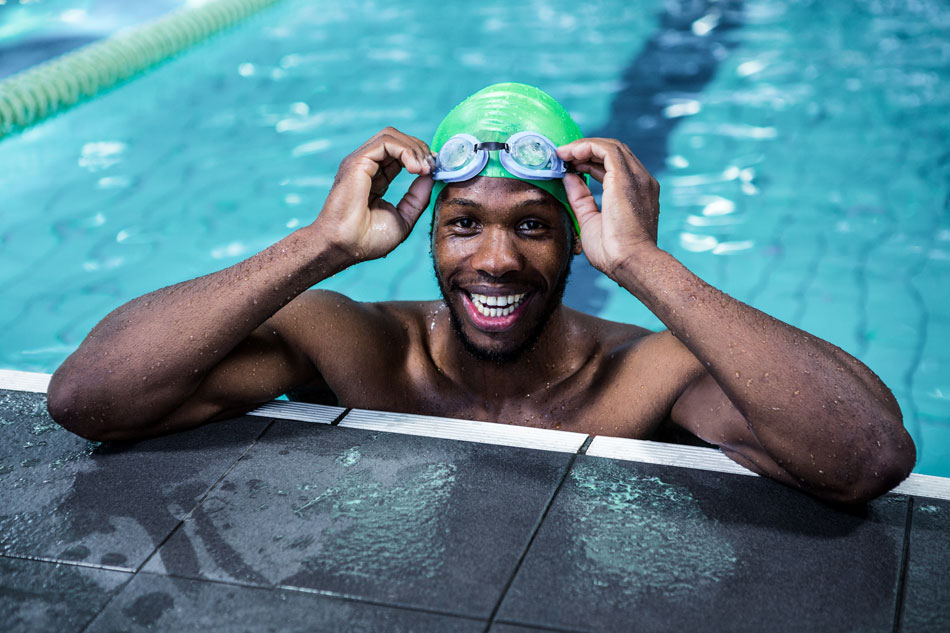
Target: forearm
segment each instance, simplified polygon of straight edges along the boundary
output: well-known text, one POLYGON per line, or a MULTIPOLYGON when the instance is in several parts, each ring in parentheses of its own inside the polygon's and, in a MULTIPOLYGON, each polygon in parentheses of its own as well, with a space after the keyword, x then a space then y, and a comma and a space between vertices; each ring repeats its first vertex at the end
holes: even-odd
POLYGON ((347 266, 342 255, 328 246, 311 226, 294 233, 265 250, 229 268, 147 294, 116 309, 97 325, 78 348, 54 374, 49 391, 51 409, 81 411, 87 416, 124 416, 128 407, 149 411, 157 416, 172 409, 197 388, 208 373, 256 328, 305 289, 347 266))
POLYGON ((859 473, 883 476, 880 470, 896 462, 905 464, 909 453, 912 467, 913 445, 901 422, 900 410, 891 393, 867 367, 835 346, 767 315, 724 294, 700 280, 672 256, 656 248, 644 248, 619 266, 614 275, 618 282, 639 298, 702 363, 746 420, 762 448, 793 476, 815 483, 845 479, 859 473))

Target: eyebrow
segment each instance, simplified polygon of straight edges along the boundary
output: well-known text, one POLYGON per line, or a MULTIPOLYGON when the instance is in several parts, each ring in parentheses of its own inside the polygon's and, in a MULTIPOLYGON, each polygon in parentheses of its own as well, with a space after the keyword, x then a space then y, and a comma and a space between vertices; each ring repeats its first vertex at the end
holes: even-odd
MULTIPOLYGON (((483 206, 474 200, 464 198, 451 198, 441 203, 444 205, 451 205, 474 208, 480 208, 483 206)), ((551 200, 540 198, 532 198, 524 200, 513 206, 516 208, 525 208, 547 206, 551 204, 551 200)))

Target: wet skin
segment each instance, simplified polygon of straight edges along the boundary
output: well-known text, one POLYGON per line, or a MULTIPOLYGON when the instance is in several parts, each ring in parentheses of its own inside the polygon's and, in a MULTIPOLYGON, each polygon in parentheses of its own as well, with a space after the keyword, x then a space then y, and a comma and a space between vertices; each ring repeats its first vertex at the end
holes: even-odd
POLYGON ((336 402, 340 405, 574 430, 594 434, 649 438, 668 425, 682 429, 720 447, 726 455, 752 470, 825 499, 852 502, 872 498, 895 486, 913 467, 915 452, 893 395, 867 367, 835 346, 772 318, 710 287, 656 245, 659 186, 628 147, 613 139, 582 139, 557 149, 560 157, 605 186, 600 206, 580 177, 569 175, 563 181, 582 233, 576 242, 562 205, 545 192, 514 179, 480 178, 448 186, 441 194, 430 246, 443 301, 359 303, 337 293, 307 289, 329 276, 359 262, 384 256, 405 240, 430 200, 432 154, 424 142, 387 127, 344 160, 318 219, 264 251, 227 269, 145 295, 109 314, 54 374, 47 396, 52 418, 77 434, 97 440, 131 439, 172 432, 241 414, 285 392, 303 400, 336 402), (658 333, 584 314, 561 305, 560 298, 571 255, 582 250, 592 265, 641 300, 669 329, 658 333), (389 184, 403 169, 417 177, 396 205, 384 199, 389 184))

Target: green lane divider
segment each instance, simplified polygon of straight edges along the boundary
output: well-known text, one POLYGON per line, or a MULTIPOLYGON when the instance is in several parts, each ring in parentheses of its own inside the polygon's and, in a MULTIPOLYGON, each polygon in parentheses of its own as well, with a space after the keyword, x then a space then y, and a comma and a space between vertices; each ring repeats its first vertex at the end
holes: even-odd
POLYGON ((0 82, 0 139, 22 130, 135 76, 214 34, 280 0, 214 0, 199 6, 185 7, 146 24, 121 31, 106 39, 86 46, 18 73, 0 82))

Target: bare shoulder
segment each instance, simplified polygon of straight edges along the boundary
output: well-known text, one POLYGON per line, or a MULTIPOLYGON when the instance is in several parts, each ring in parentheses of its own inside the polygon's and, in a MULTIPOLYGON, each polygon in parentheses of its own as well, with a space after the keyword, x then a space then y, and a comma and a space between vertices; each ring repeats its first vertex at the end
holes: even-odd
POLYGON ((320 366, 335 359, 393 361, 396 354, 405 354, 413 334, 424 320, 429 304, 421 302, 360 302, 333 291, 313 289, 302 294, 276 313, 268 322, 289 344, 299 347, 320 366))
POLYGON ((569 308, 565 308, 576 333, 594 342, 607 353, 615 353, 628 349, 646 347, 659 351, 664 348, 675 349, 679 342, 666 330, 657 332, 637 325, 604 319, 569 308))
POLYGON ((578 333, 594 343, 596 350, 594 355, 600 359, 600 369, 611 375, 617 385, 639 385, 651 392, 668 392, 678 394, 690 383, 705 372, 701 364, 683 343, 669 330, 654 331, 636 325, 611 321, 571 310, 571 319, 578 333))

